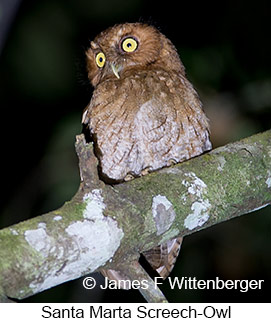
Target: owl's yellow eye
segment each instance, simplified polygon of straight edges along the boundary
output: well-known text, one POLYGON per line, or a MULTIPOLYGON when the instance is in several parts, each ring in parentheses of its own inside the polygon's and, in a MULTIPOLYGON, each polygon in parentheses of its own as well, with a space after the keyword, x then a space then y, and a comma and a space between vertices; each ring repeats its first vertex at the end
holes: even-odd
POLYGON ((98 67, 102 68, 104 66, 105 62, 106 59, 104 54, 101 52, 99 52, 96 56, 96 63, 98 67))
POLYGON ((138 45, 137 41, 133 38, 129 37, 125 39, 124 39, 121 44, 122 49, 126 52, 133 52, 137 49, 138 45))

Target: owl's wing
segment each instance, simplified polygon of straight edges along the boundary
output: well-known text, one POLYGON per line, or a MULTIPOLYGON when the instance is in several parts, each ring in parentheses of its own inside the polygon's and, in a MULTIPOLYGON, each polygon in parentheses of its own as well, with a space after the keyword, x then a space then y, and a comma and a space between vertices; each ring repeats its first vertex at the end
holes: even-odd
POLYGON ((99 158, 99 164, 102 177, 106 181, 123 181, 126 176, 130 171, 139 175, 142 167, 135 141, 134 132, 134 115, 137 110, 137 99, 139 90, 137 86, 133 86, 131 79, 120 79, 117 83, 112 81, 105 82, 96 88, 93 94, 91 101, 83 114, 82 122, 88 125, 91 134, 93 138, 96 156, 99 158))
POLYGON ((184 86, 179 80, 179 85, 176 80, 176 87, 171 88, 160 82, 159 86, 151 99, 143 103, 139 108, 135 118, 137 142, 145 161, 145 167, 151 166, 154 170, 168 165, 170 160, 180 162, 202 153, 202 152, 211 148, 209 137, 208 121, 202 110, 200 102, 194 90, 189 82, 184 86))

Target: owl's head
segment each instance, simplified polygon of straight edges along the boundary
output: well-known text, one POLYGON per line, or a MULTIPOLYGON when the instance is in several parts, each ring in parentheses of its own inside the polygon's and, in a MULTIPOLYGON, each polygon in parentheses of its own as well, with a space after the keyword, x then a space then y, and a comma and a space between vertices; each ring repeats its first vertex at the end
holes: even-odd
POLYGON ((136 73, 137 70, 159 68, 166 70, 175 71, 178 73, 184 73, 184 68, 177 53, 176 49, 172 43, 165 36, 152 26, 140 23, 127 23, 116 25, 102 32, 90 44, 90 48, 86 51, 88 76, 93 86, 95 86, 104 80, 113 78, 120 79, 129 73, 136 73))

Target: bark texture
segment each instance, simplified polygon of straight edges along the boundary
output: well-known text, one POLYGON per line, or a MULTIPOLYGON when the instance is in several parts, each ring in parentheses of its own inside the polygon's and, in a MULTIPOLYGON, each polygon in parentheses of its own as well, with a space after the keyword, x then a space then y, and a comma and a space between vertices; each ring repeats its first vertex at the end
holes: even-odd
MULTIPOLYGON (((76 195, 59 209, 9 227, 0 231, 0 300, 7 301, 7 297, 21 299, 57 285, 103 268, 112 268, 132 274, 133 278, 146 274, 134 265, 140 253, 179 235, 185 236, 215 224, 258 209, 271 203, 271 130, 245 139, 214 150, 208 153, 172 167, 163 169, 138 179, 114 186, 106 185, 99 180, 97 173, 97 160, 93 154, 92 145, 85 142, 83 135, 77 136, 76 149, 79 159, 81 184, 76 195)), ((154 290, 154 296, 144 295, 150 301, 166 301, 160 293, 154 290)))

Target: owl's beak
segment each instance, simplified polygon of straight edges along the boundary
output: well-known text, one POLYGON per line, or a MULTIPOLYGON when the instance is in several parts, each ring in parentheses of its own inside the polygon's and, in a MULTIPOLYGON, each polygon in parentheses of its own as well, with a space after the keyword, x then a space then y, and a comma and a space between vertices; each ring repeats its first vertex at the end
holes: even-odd
POLYGON ((121 70, 120 66, 116 65, 113 63, 111 63, 111 67, 114 74, 119 80, 120 77, 118 72, 120 71, 120 68, 121 70))

